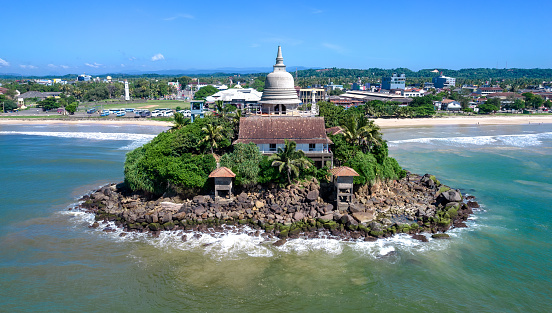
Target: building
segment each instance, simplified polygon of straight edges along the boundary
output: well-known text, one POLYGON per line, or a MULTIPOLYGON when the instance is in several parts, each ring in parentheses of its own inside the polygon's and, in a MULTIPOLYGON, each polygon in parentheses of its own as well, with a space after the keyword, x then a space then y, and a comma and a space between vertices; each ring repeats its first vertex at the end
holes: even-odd
POLYGON ((456 79, 454 78, 443 76, 445 75, 439 75, 441 76, 435 77, 432 80, 435 88, 441 88, 450 87, 454 87, 456 83, 456 79))
POLYGON ((401 90, 401 96, 409 98, 419 97, 423 97, 425 95, 425 91, 423 89, 411 88, 405 88, 407 89, 401 90))
POLYGON ((503 92, 503 89, 499 87, 481 87, 475 91, 475 93, 485 97, 489 95, 490 94, 496 93, 503 92))
POLYGON ((87 82, 91 80, 93 78, 90 75, 82 74, 77 77, 77 81, 82 82, 87 82))
POLYGON ((190 100, 191 118, 191 122, 193 123, 196 118, 204 118, 204 101, 202 100, 192 100, 191 102, 190 100))
POLYGON ((284 117, 274 116, 268 117, 256 116, 241 118, 238 138, 234 143, 242 143, 246 144, 251 142, 257 145, 261 153, 265 155, 270 155, 277 152, 277 148, 283 148, 286 140, 294 141, 297 145, 297 150, 302 150, 306 156, 313 160, 318 168, 325 165, 328 160, 333 165, 333 156, 329 146, 332 142, 327 136, 323 117, 284 117))
POLYGON ((222 101, 225 105, 229 104, 234 105, 239 109, 244 109, 249 108, 256 107, 262 96, 262 93, 253 88, 242 88, 239 84, 234 88, 228 89, 220 91, 210 96, 205 99, 207 103, 214 103, 217 101, 222 101))
POLYGON ((364 91, 348 91, 339 97, 345 98, 349 98, 355 101, 366 102, 374 100, 378 100, 386 102, 390 101, 399 103, 401 105, 408 105, 413 99, 405 97, 400 94, 390 93, 383 93, 364 91))
POLYGON ((236 176, 229 168, 225 167, 219 167, 210 173, 209 178, 214 178, 215 199, 226 196, 229 197, 232 195, 232 179, 236 176))
POLYGON ((302 88, 300 89, 299 98, 302 103, 314 103, 327 100, 326 99, 326 93, 324 89, 320 88, 302 88))
POLYGON ((332 83, 328 85, 325 85, 324 87, 327 93, 331 93, 329 92, 339 89, 337 90, 342 90, 344 89, 343 85, 336 85, 332 83))
POLYGON ((260 101, 262 113, 272 115, 272 114, 283 115, 298 115, 298 107, 301 103, 297 96, 297 93, 294 84, 294 80, 292 75, 286 71, 286 67, 283 62, 281 48, 279 45, 276 59, 276 63, 273 67, 273 71, 266 76, 265 87, 260 101))
POLYGON ((406 79, 405 74, 401 74, 399 77, 396 73, 393 73, 392 76, 388 77, 382 77, 382 84, 381 88, 384 89, 388 90, 397 89, 405 89, 405 83, 406 79))
POLYGON ((349 167, 343 166, 342 167, 332 168, 329 172, 332 176, 332 181, 334 185, 337 203, 338 207, 342 205, 348 205, 348 203, 352 202, 354 185, 354 177, 360 176, 355 170, 349 167))
POLYGON ((446 111, 460 111, 462 108, 460 102, 450 99, 445 99, 441 101, 441 110, 446 111))

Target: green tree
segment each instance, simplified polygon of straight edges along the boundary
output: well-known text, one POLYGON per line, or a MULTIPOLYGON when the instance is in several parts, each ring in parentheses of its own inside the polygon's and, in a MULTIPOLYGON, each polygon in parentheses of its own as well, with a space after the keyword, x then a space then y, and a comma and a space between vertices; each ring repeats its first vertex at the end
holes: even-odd
POLYGON ((232 170, 236 175, 236 185, 253 185, 257 183, 259 179, 258 177, 260 168, 259 165, 262 159, 262 155, 260 152, 258 147, 253 143, 245 144, 239 143, 234 145, 234 149, 232 153, 227 153, 222 156, 220 161, 221 165, 232 169, 232 170))
POLYGON ((201 143, 205 142, 209 144, 211 153, 212 154, 214 153, 214 149, 219 147, 218 146, 217 142, 222 140, 224 137, 222 133, 223 132, 223 128, 221 125, 215 126, 212 124, 207 124, 206 126, 202 128, 202 130, 205 136, 204 137, 200 142, 201 143))
POLYGON ((72 115, 76 112, 78 107, 78 103, 77 102, 73 102, 69 104, 65 107, 65 108, 67 112, 69 112, 70 115, 72 115))
POLYGON ((174 127, 173 125, 172 129, 179 129, 187 125, 190 120, 189 118, 185 118, 183 114, 178 112, 177 111, 174 115, 174 127))
POLYGON ((346 110, 342 106, 338 106, 330 102, 321 101, 317 103, 319 110, 319 115, 325 119, 325 127, 327 128, 337 126, 339 125, 339 121, 340 115, 346 110))
POLYGON ((202 87, 195 93, 194 98, 196 100, 205 100, 205 98, 214 94, 218 92, 218 89, 212 86, 213 85, 210 85, 202 87))
POLYGON ((49 97, 39 102, 38 103, 37 107, 42 107, 44 111, 56 109, 60 106, 59 105, 54 97, 49 97))
POLYGON ((18 108, 17 104, 13 100, 9 99, 2 95, 0 95, 0 109, 4 109, 4 113, 18 108))
POLYGON ((280 173, 285 173, 287 180, 288 184, 292 184, 291 180, 293 176, 299 177, 301 169, 310 167, 312 165, 309 161, 305 156, 304 152, 300 150, 296 150, 296 143, 292 141, 285 140, 284 148, 278 148, 278 152, 270 156, 268 160, 272 161, 272 166, 277 167, 280 173))

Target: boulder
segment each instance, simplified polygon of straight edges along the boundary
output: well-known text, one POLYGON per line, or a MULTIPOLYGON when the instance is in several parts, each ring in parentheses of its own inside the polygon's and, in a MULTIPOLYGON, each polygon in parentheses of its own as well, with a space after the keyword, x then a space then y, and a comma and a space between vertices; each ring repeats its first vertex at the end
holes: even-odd
POLYGON ((341 217, 341 223, 347 225, 358 225, 358 222, 350 215, 346 214, 341 217))
POLYGON ((256 201, 255 202, 255 206, 258 210, 259 209, 263 208, 265 204, 262 202, 258 200, 256 201))
POLYGON ((298 221, 302 220, 305 216, 302 212, 295 212, 293 216, 294 221, 298 221))
POLYGON ((313 190, 308 192, 306 197, 310 202, 317 200, 319 196, 319 191, 317 190, 313 190))
POLYGON ((474 208, 480 208, 480 206, 477 202, 473 201, 469 201, 466 203, 468 207, 473 209, 474 208))
POLYGON ((352 214, 353 218, 360 223, 366 223, 371 221, 374 220, 374 213, 372 212, 356 212, 352 214))
POLYGON ((442 203, 456 202, 460 202, 462 201, 462 197, 460 192, 456 190, 452 189, 441 193, 438 197, 438 201, 442 203))
POLYGON ((333 220, 334 216, 333 213, 331 213, 320 217, 319 219, 323 221, 329 221, 333 220))
POLYGON ((349 209, 352 212, 350 213, 363 212, 365 211, 365 207, 363 205, 359 204, 350 204, 349 209))
POLYGON ((422 241, 423 242, 427 242, 429 241, 426 236, 418 234, 415 234, 411 236, 413 237, 411 238, 422 241))

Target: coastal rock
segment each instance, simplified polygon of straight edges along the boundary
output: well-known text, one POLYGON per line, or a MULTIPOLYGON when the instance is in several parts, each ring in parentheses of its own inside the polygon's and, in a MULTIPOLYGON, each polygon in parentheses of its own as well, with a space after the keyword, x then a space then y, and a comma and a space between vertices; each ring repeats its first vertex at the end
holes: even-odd
POLYGON ((317 190, 311 190, 313 191, 309 191, 306 197, 308 200, 312 202, 313 201, 317 200, 319 196, 319 191, 317 190))
POLYGON ((456 190, 452 189, 451 189, 440 194, 438 198, 438 199, 440 202, 445 204, 451 202, 460 202, 462 201, 462 197, 460 192, 456 190))
POLYGON ((477 202, 473 201, 469 201, 466 203, 468 207, 472 209, 475 208, 480 208, 480 206, 477 202))
POLYGON ((374 213, 372 212, 356 212, 351 215, 360 223, 367 223, 373 220, 374 220, 374 213))

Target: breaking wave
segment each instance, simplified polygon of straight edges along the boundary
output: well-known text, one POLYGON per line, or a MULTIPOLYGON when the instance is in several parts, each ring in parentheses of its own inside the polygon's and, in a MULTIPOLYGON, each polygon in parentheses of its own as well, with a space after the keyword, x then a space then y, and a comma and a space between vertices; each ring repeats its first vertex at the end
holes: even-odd
POLYGON ((120 150, 132 150, 152 140, 156 135, 147 134, 125 133, 114 133, 92 132, 43 132, 21 131, 0 131, 0 135, 18 135, 41 136, 64 138, 84 139, 102 141, 102 140, 121 141, 131 141, 131 143, 125 146, 120 148, 120 150))
POLYGON ((523 147, 537 146, 542 145, 542 139, 552 139, 552 132, 543 132, 545 133, 527 134, 499 135, 487 136, 463 137, 445 137, 441 138, 437 137, 433 138, 420 138, 401 140, 388 141, 389 146, 397 146, 401 144, 406 144, 411 143, 415 144, 419 143, 424 144, 444 144, 452 146, 467 146, 471 145, 482 146, 500 146, 523 147))
POLYGON ((177 249, 187 251, 197 251, 216 260, 237 260, 249 257, 276 257, 283 254, 305 255, 314 252, 320 252, 330 255, 340 255, 346 251, 352 251, 360 256, 376 259, 385 258, 393 262, 398 254, 405 253, 409 254, 444 250, 457 240, 462 240, 462 234, 478 228, 473 217, 468 220, 468 228, 455 228, 447 232, 452 240, 440 240, 431 238, 431 234, 422 234, 430 241, 425 243, 412 238, 406 234, 398 234, 392 237, 378 240, 374 242, 366 242, 360 239, 355 241, 344 241, 332 236, 328 233, 315 239, 288 239, 286 243, 280 246, 273 245, 279 238, 268 238, 260 231, 247 227, 224 226, 224 232, 205 232, 177 230, 173 231, 162 231, 157 238, 148 233, 130 232, 126 233, 112 222, 100 222, 100 226, 95 229, 87 227, 94 222, 94 215, 80 211, 62 211, 61 214, 68 215, 75 228, 86 229, 97 236, 112 240, 127 242, 142 242, 164 250, 177 249), (109 232, 103 230, 107 228, 109 232))

